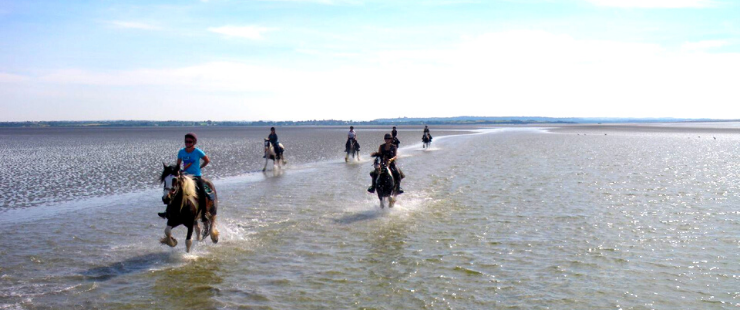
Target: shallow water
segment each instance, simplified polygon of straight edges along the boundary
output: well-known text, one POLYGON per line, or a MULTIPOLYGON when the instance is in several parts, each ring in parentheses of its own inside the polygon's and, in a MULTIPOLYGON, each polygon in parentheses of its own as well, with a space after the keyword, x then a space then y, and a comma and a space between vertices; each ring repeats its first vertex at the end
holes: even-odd
MULTIPOLYGON (((26 202, 21 207, 9 206, 0 222, 0 233, 4 236, 0 250, 0 308, 161 309, 203 308, 208 309, 324 309, 365 308, 376 309, 423 308, 439 309, 544 308, 567 309, 662 309, 731 308, 740 306, 738 252, 738 148, 740 135, 718 134, 713 140, 688 133, 649 133, 621 132, 605 134, 553 133, 531 128, 497 129, 474 134, 450 131, 436 135, 431 150, 421 150, 419 128, 400 132, 402 143, 400 166, 407 176, 403 184, 406 191, 394 209, 380 209, 376 196, 365 193, 370 165, 365 133, 359 130, 364 162, 345 164, 341 146, 330 154, 319 152, 344 135, 344 128, 318 128, 310 135, 306 130, 280 135, 288 150, 295 150, 286 169, 257 172, 265 161, 244 159, 243 171, 222 169, 222 164, 206 167, 207 175, 218 175, 215 183, 219 191, 221 243, 198 242, 191 254, 184 253, 184 227, 173 230, 181 245, 173 249, 158 244, 165 223, 154 214, 163 209, 155 183, 145 183, 123 193, 47 203, 26 202), (287 138, 306 133, 302 147, 287 138)), ((215 162, 223 162, 221 154, 247 154, 228 148, 231 132, 209 132, 208 140, 224 141, 204 147, 215 162)), ((162 157, 175 153, 182 128, 171 132, 177 139, 162 157)), ((264 133, 254 133, 256 144, 264 133)))

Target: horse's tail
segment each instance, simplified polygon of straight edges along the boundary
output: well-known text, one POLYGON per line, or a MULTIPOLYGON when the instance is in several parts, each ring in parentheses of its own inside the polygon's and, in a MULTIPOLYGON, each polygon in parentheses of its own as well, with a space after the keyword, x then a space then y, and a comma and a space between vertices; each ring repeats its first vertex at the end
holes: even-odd
POLYGON ((183 194, 183 198, 181 203, 180 210, 181 212, 187 201, 198 208, 198 202, 197 204, 198 199, 197 194, 195 183, 193 179, 189 176, 185 175, 181 177, 182 179, 181 189, 183 194))

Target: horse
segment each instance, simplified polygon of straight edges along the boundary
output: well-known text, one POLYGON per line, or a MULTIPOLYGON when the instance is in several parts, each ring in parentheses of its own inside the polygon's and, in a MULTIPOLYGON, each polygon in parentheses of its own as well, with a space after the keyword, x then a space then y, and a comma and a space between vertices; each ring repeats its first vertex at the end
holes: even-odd
POLYGON ((286 165, 288 161, 285 161, 284 154, 284 147, 281 143, 277 143, 280 149, 280 153, 276 153, 274 148, 270 142, 269 139, 265 138, 264 145, 264 152, 265 164, 262 171, 266 171, 267 164, 269 159, 273 159, 273 166, 277 165, 278 169, 281 165, 286 165))
POLYGON ((393 207, 395 203, 397 194, 396 191, 396 186, 394 178, 390 168, 386 161, 381 158, 383 157, 377 154, 376 153, 374 162, 375 172, 378 176, 376 180, 376 190, 380 203, 381 209, 385 207, 385 201, 387 197, 389 209, 393 207))
POLYGON ((432 138, 430 134, 429 133, 425 133, 422 138, 423 146, 423 148, 429 148, 432 141, 432 138))
POLYGON ((199 202, 196 187, 196 182, 189 176, 181 174, 175 165, 168 166, 163 163, 164 169, 161 175, 160 180, 164 185, 162 201, 167 205, 166 216, 168 221, 165 231, 165 237, 160 240, 161 243, 166 244, 172 247, 177 246, 177 241, 171 234, 171 229, 182 224, 188 229, 186 240, 186 251, 189 253, 192 245, 192 234, 195 229, 197 241, 210 236, 213 243, 218 243, 219 237, 219 232, 216 227, 217 213, 217 193, 213 184, 208 179, 202 179, 202 183, 206 186, 209 187, 213 197, 206 195, 205 206, 199 206, 199 202), (199 217, 204 226, 202 233, 198 222, 199 217))
POLYGON ((350 156, 354 159, 356 157, 358 161, 360 160, 359 151, 359 146, 356 140, 355 139, 351 139, 347 142, 346 149, 347 154, 345 157, 345 162, 348 162, 350 156))

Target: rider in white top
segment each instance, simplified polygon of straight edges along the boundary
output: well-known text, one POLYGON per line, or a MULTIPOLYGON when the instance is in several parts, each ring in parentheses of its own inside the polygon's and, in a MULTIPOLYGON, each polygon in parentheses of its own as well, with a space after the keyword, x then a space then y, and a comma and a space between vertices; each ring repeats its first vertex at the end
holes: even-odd
POLYGON ((354 142, 355 148, 355 149, 358 153, 358 160, 359 158, 359 152, 360 146, 356 139, 357 137, 353 126, 350 126, 350 130, 348 133, 348 137, 347 139, 345 152, 347 153, 345 160, 347 160, 349 155, 350 149, 352 142, 354 142))

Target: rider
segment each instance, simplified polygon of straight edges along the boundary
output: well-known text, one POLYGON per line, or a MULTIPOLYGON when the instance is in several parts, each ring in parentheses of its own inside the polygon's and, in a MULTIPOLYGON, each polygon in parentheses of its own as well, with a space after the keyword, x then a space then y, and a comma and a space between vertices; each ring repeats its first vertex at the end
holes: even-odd
MULTIPOLYGON (((185 136, 185 147, 178 152, 176 166, 180 167, 181 163, 183 164, 181 172, 191 176, 196 183, 198 194, 197 192, 199 206, 205 206, 206 200, 206 194, 204 185, 201 178, 201 169, 209 164, 210 160, 206 154, 200 149, 195 147, 197 143, 197 136, 193 133, 187 133, 185 136)), ((167 213, 157 213, 160 217, 165 218, 167 213)))
POLYGON ((397 137, 397 133, 396 126, 393 126, 392 129, 392 133, 391 131, 392 137, 392 142, 396 147, 397 148, 399 147, 400 143, 399 139, 397 137))
POLYGON ((356 151, 357 150, 358 152, 360 148, 360 146, 356 139, 356 134, 353 126, 350 126, 350 129, 348 133, 348 138, 346 144, 346 148, 345 152, 349 152, 350 151, 351 143, 354 142, 356 151))
POLYGON ((429 141, 427 142, 431 142, 432 138, 432 137, 429 130, 428 125, 425 125, 423 132, 423 137, 427 138, 429 141))
MULTIPOLYGON (((384 137, 385 143, 380 145, 378 151, 371 156, 381 156, 382 160, 386 161, 390 169, 396 184, 396 192, 399 194, 405 193, 400 186, 401 181, 405 176, 401 170, 396 167, 395 162, 397 158, 397 147, 393 143, 393 138, 391 134, 386 133, 384 137)), ((373 170, 370 174, 372 178, 372 185, 368 188, 368 192, 373 193, 375 192, 378 175, 376 170, 373 170)))
POLYGON ((275 127, 271 127, 270 129, 270 133, 268 137, 269 142, 273 146, 276 156, 282 158, 283 149, 280 145, 277 134, 276 135, 275 127))

